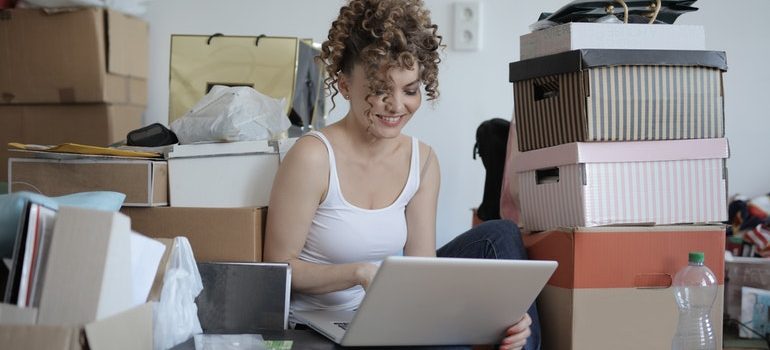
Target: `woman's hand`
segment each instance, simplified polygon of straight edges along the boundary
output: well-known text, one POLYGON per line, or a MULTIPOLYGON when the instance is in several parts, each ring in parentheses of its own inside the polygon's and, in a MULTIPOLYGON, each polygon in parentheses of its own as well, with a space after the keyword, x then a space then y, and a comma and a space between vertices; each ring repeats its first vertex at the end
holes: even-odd
POLYGON ((366 290, 368 288, 377 272, 379 266, 369 263, 361 263, 357 264, 354 272, 355 278, 358 284, 362 286, 366 290))
POLYGON ((506 330, 506 336, 501 343, 500 350, 518 350, 522 349, 531 333, 529 326, 533 323, 529 315, 526 312, 519 321, 506 330))

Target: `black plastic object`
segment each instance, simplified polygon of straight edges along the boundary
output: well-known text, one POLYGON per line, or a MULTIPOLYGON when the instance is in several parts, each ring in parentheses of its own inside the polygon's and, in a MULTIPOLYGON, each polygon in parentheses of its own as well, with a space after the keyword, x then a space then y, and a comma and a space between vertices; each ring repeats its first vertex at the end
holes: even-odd
MULTIPOLYGON (((581 22, 592 22, 608 14, 608 9, 612 9, 611 13, 623 21, 623 9, 619 2, 612 0, 576 0, 569 3, 553 13, 544 13, 540 15, 540 20, 546 20, 558 23, 581 22)), ((673 24, 680 15, 689 12, 697 11, 697 8, 690 6, 697 0, 661 0, 661 8, 656 18, 656 23, 660 23, 673 24)), ((655 3, 655 0, 625 0, 625 4, 628 6, 629 22, 634 23, 647 22, 643 20, 652 14, 653 10, 650 5, 655 3)))
POLYGON ((126 144, 129 146, 152 147, 156 147, 174 144, 179 142, 177 137, 174 132, 159 123, 156 123, 128 132, 126 144))
POLYGON ((477 129, 476 134, 476 143, 474 147, 474 160, 477 153, 481 158, 486 172, 482 202, 477 209, 477 214, 480 219, 484 221, 496 219, 500 219, 500 199, 506 154, 510 122, 506 120, 498 118, 494 118, 481 123, 477 129))

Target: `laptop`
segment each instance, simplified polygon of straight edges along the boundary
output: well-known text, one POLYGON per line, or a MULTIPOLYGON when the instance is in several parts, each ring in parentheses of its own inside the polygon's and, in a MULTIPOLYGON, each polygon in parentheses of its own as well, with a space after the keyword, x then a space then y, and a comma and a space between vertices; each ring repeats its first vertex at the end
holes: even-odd
POLYGON ((505 330, 519 320, 527 310, 557 267, 557 262, 553 261, 410 257, 393 256, 384 260, 357 311, 296 311, 292 314, 299 321, 339 344, 345 346, 395 346, 496 344, 503 339, 505 330))

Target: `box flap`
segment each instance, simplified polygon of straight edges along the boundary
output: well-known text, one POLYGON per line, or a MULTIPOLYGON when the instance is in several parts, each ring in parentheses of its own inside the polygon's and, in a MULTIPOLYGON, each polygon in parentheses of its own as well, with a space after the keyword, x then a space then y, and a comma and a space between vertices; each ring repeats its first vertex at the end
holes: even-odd
POLYGON ((36 323, 37 317, 37 308, 29 307, 20 307, 10 304, 0 303, 0 324, 32 325, 36 323))
POLYGON ((93 350, 153 350, 153 303, 146 303, 132 309, 113 316, 100 321, 95 322, 85 325, 85 331, 89 348, 93 350))
POLYGON ((626 65, 656 65, 679 66, 696 66, 714 68, 727 71, 726 55, 724 51, 688 50, 642 50, 620 49, 583 49, 509 63, 509 82, 515 82, 533 78, 579 71, 594 67, 626 65))
POLYGON ((142 78, 147 78, 149 56, 148 51, 148 45, 149 31, 147 23, 137 18, 118 12, 111 10, 105 10, 105 19, 107 31, 107 68, 108 72, 120 75, 142 78))
POLYGON ((53 349, 58 350, 80 350, 85 348, 85 340, 82 332, 82 328, 77 326, 73 327, 30 325, 2 325, 0 328, 0 343, 4 350, 53 349))
POLYGON ((515 172, 522 172, 570 164, 591 163, 639 162, 725 158, 729 156, 728 141, 724 138, 708 139, 649 141, 605 142, 582 142, 572 143, 518 153, 513 162, 515 172))
POLYGON ((57 215, 42 291, 38 323, 48 325, 80 325, 111 316, 131 308, 132 298, 130 255, 130 219, 124 215, 117 213, 68 207, 61 207, 57 215))
POLYGON ((181 145, 175 145, 172 150, 168 153, 167 158, 170 159, 192 157, 221 156, 228 155, 239 155, 261 153, 276 153, 276 148, 267 141, 262 141, 221 142, 217 143, 204 143, 181 145))

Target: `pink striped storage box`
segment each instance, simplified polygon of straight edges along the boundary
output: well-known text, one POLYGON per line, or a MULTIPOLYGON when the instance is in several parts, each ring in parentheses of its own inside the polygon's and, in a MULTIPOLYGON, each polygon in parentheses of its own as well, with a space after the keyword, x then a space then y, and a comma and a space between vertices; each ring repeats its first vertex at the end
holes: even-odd
POLYGON ((727 140, 723 138, 690 140, 572 143, 520 153, 513 161, 514 170, 518 173, 521 209, 521 223, 528 231, 538 231, 561 227, 589 227, 607 225, 705 223, 726 221, 726 159, 729 153, 727 140))

